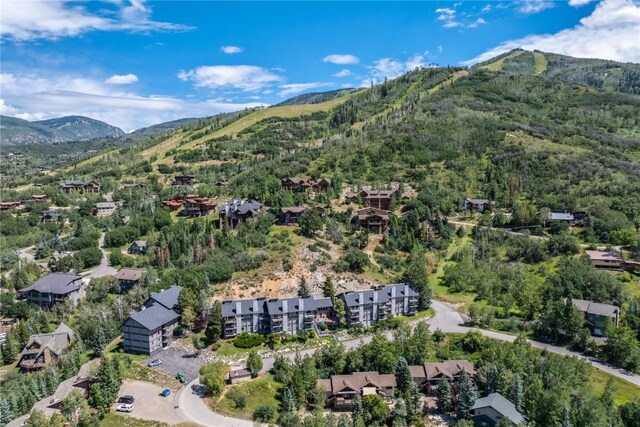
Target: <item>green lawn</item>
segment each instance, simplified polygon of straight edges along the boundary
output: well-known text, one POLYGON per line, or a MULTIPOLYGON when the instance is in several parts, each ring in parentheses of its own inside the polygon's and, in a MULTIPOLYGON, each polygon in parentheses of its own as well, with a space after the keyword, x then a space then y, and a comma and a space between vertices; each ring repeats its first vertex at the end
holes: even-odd
POLYGON ((454 293, 450 292, 449 288, 441 284, 445 266, 455 264, 451 261, 448 261, 453 254, 460 248, 466 244, 472 241, 471 237, 467 236, 461 238, 455 237, 452 241, 447 249, 444 259, 440 259, 436 271, 428 277, 433 290, 433 296, 438 299, 447 302, 454 303, 463 303, 465 307, 469 305, 474 301, 476 294, 472 293, 454 293))
POLYGON ((615 402, 618 406, 640 396, 640 387, 637 386, 631 383, 610 375, 598 369, 594 368, 589 381, 590 388, 598 395, 602 394, 609 379, 613 378, 616 387, 615 402))
POLYGON ((168 427, 168 424, 156 421, 143 420, 141 419, 131 417, 127 417, 114 413, 108 413, 104 419, 100 423, 99 427, 168 427))
POLYGON ((247 354, 254 349, 259 350, 266 347, 263 345, 249 349, 235 347, 232 340, 226 340, 222 342, 221 346, 216 352, 217 355, 226 357, 233 356, 237 356, 247 354))
POLYGON ((221 399, 216 402, 209 402, 216 411, 243 418, 251 419, 253 413, 258 407, 268 404, 272 405, 276 408, 278 408, 277 394, 282 385, 274 381, 273 377, 269 374, 250 381, 227 387, 225 394, 221 399), (247 407, 241 409, 236 408, 233 403, 226 395, 232 389, 236 389, 246 396, 247 407))
POLYGON ((534 73, 535 75, 539 75, 546 71, 548 64, 548 62, 546 58, 543 53, 539 52, 533 52, 535 67, 534 73))

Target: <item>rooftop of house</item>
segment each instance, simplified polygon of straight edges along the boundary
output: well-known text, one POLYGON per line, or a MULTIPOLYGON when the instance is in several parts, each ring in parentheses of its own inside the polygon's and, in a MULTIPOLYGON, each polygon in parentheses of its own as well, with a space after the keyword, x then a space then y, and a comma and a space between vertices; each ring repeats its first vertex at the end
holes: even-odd
POLYGON ((147 245, 147 241, 140 240, 136 240, 131 243, 134 244, 134 243, 139 247, 146 247, 147 245))
POLYGON ((30 286, 19 290, 22 294, 33 290, 42 293, 64 295, 77 290, 82 286, 82 277, 74 274, 66 273, 53 273, 41 278, 30 286))
POLYGON ((418 294, 412 284, 406 283, 399 283, 397 284, 392 284, 382 287, 374 289, 370 289, 359 291, 354 291, 343 293, 342 296, 347 306, 356 306, 373 302, 377 298, 377 303, 383 303, 388 302, 391 298, 406 297, 413 297, 417 298, 418 294))
POLYGON ((141 279, 145 272, 145 269, 123 267, 114 276, 117 280, 121 280, 136 281, 141 279))
POLYGON ((336 393, 343 391, 358 391, 365 387, 370 386, 378 388, 396 387, 397 384, 395 375, 391 374, 381 374, 376 371, 371 371, 367 372, 355 372, 349 375, 332 375, 329 379, 323 380, 319 380, 319 384, 324 387, 327 392, 336 393))
POLYGON ((442 362, 427 362, 422 365, 414 366, 409 366, 412 376, 415 378, 425 378, 430 379, 438 377, 445 377, 450 379, 464 371, 471 375, 475 375, 476 371, 473 363, 472 363, 467 360, 447 360, 442 362))
POLYGON ((236 214, 244 215, 250 212, 255 213, 259 212, 262 207, 262 203, 252 199, 252 200, 233 199, 221 205, 217 208, 220 213, 223 213, 227 216, 231 215, 236 214))
POLYGON ((177 305, 180 292, 182 288, 178 285, 174 285, 169 288, 158 292, 151 293, 149 300, 155 301, 168 309, 173 309, 177 305))
POLYGON ((149 306, 143 306, 141 310, 137 311, 131 311, 128 316, 148 330, 154 330, 159 328, 166 324, 174 321, 179 318, 179 314, 159 303, 154 303, 149 306))
POLYGON ((495 205, 495 201, 491 201, 487 199, 480 199, 472 198, 468 198, 465 200, 475 205, 487 204, 491 203, 489 204, 495 205))
POLYGON ((593 261, 622 261, 623 259, 619 253, 608 251, 586 250, 587 256, 593 261))
POLYGON ((321 308, 327 308, 333 306, 331 298, 310 296, 308 297, 297 297, 278 299, 268 299, 264 298, 235 300, 222 301, 222 317, 233 317, 244 314, 265 314, 274 315, 304 311, 314 311, 321 308))
POLYGON ((574 219, 574 214, 570 212, 550 212, 549 214, 549 218, 550 220, 563 221, 573 221, 574 219))
POLYGON ((372 216, 378 216, 384 218, 388 218, 389 216, 389 211, 384 210, 372 207, 365 207, 367 208, 360 209, 356 211, 356 215, 357 215, 359 219, 365 219, 372 216))
POLYGON ((27 344, 21 354, 38 354, 42 352, 44 348, 48 348, 56 354, 59 354, 68 347, 74 336, 74 331, 64 323, 61 323, 56 330, 50 333, 31 335, 27 344), (28 349, 35 343, 37 344, 37 348, 33 349, 28 349))
POLYGON ((113 202, 97 202, 95 205, 96 208, 101 209, 114 209, 116 206, 117 205, 113 202))
POLYGON ((527 421, 527 419, 516 408, 514 404, 498 393, 490 393, 488 396, 478 399, 472 407, 471 410, 482 409, 480 408, 491 407, 505 417, 510 419, 514 424, 518 425, 527 421))
POLYGON ((237 378, 241 377, 239 378, 250 376, 252 375, 252 371, 248 369, 237 369, 229 372, 229 377, 230 379, 237 378))
POLYGON ((300 213, 304 212, 307 208, 306 206, 293 206, 291 207, 284 207, 280 208, 280 211, 283 213, 300 213))
POLYGON ((577 307, 579 311, 586 313, 591 314, 610 317, 616 317, 619 312, 619 307, 609 304, 592 302, 590 301, 578 299, 572 299, 573 305, 577 307))

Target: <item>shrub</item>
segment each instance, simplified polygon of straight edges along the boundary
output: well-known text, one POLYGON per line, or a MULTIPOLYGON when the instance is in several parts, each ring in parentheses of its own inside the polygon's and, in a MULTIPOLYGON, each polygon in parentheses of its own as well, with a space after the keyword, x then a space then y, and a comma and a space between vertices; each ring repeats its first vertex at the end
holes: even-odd
POLYGON ((274 418, 276 413, 275 408, 271 405, 266 404, 259 407, 254 411, 253 416, 253 420, 260 422, 270 422, 274 418))
POLYGON ((259 334, 246 333, 242 333, 234 339, 234 346, 238 348, 242 348, 246 349, 256 347, 262 345, 263 341, 263 336, 259 334))
POLYGON ((239 388, 232 388, 226 393, 226 397, 231 401, 234 407, 240 410, 244 409, 247 404, 247 397, 239 388))

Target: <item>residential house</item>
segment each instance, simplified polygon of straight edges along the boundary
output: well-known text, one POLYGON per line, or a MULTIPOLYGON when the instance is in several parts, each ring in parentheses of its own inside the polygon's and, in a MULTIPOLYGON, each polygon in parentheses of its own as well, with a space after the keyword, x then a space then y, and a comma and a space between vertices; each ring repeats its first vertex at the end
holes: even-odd
POLYGON ((41 222, 55 222, 59 221, 61 215, 61 211, 57 210, 43 210, 41 214, 41 222))
POLYGON ((621 255, 615 252, 608 251, 586 250, 586 253, 589 258, 591 262, 596 268, 615 269, 622 269, 625 263, 621 255))
MULTIPOLYGON (((278 213, 279 223, 282 225, 288 225, 297 224, 298 220, 303 213, 309 208, 305 206, 296 206, 292 207, 281 207, 278 213)), ((317 212, 322 216, 324 213, 324 209, 320 207, 316 207, 317 212)))
POLYGON ((229 384, 236 384, 250 380, 252 377, 252 371, 249 369, 236 369, 231 371, 230 371, 228 375, 228 380, 227 378, 229 384))
POLYGON ((190 186, 194 184, 195 182, 195 176, 189 175, 177 175, 179 176, 175 176, 173 182, 172 180, 172 185, 177 186, 179 185, 184 186, 190 186))
POLYGON ((344 293, 339 296, 344 301, 347 315, 348 326, 361 325, 365 327, 369 327, 381 320, 387 319, 390 315, 397 316, 409 316, 417 314, 418 302, 418 294, 413 284, 409 283, 398 283, 361 291, 353 291, 344 293))
POLYGON ((191 196, 187 196, 184 200, 184 204, 185 208, 183 213, 190 218, 193 218, 207 215, 215 210, 216 204, 213 200, 206 197, 191 196))
POLYGON ((48 198, 47 195, 32 195, 30 199, 31 201, 39 203, 46 202, 48 198))
POLYGON ((313 324, 320 321, 327 321, 333 318, 333 306, 331 298, 308 296, 310 297, 297 297, 281 299, 267 299, 263 298, 225 301, 222 302, 222 322, 223 336, 227 338, 235 336, 241 333, 278 333, 295 334, 303 330, 309 330, 313 328, 313 324))
POLYGON ((111 216, 114 212, 116 208, 116 204, 113 202, 99 202, 95 204, 95 206, 94 211, 96 216, 99 217, 111 216))
POLYGON ((21 354, 18 364, 21 370, 27 372, 42 369, 51 365, 58 365, 62 352, 68 348, 73 340, 74 334, 72 330, 65 324, 61 323, 55 331, 51 333, 39 334, 30 336, 29 340, 21 354))
POLYGON ((367 207, 356 211, 356 215, 352 219, 352 223, 353 223, 364 229, 374 233, 381 234, 386 232, 389 226, 389 211, 371 207, 367 207))
POLYGON ((330 179, 326 178, 320 178, 319 180, 312 183, 312 187, 315 192, 324 192, 328 190, 332 185, 332 181, 330 179))
POLYGON ((378 209, 388 211, 390 208, 392 200, 396 192, 395 190, 362 190, 359 194, 359 196, 367 206, 378 209))
POLYGON ((585 326, 590 329, 591 333, 596 336, 603 336, 603 329, 607 321, 611 320, 616 327, 618 326, 620 313, 620 308, 614 305, 599 303, 578 299, 572 299, 573 305, 584 315, 585 321, 585 326))
POLYGON ((128 253, 131 254, 138 254, 142 255, 146 254, 147 248, 148 246, 147 241, 139 240, 137 240, 132 242, 128 249, 128 253))
POLYGON ((448 360, 441 362, 427 362, 423 364, 409 367, 412 377, 419 387, 429 393, 433 393, 438 385, 442 381, 448 381, 454 385, 454 387, 463 371, 473 377, 476 375, 474 364, 466 360, 448 360))
POLYGON ((309 191, 312 187, 312 181, 308 179, 304 178, 294 177, 288 177, 281 180, 282 187, 286 190, 293 191, 309 191))
POLYGON ((83 286, 82 277, 74 274, 66 273, 53 273, 41 278, 33 284, 18 291, 24 299, 38 305, 42 308, 51 308, 54 304, 67 301, 71 301, 73 305, 76 305, 83 291, 83 286))
POLYGON ((548 216, 548 217, 550 221, 555 221, 571 223, 571 222, 575 221, 575 217, 572 212, 566 211, 551 211, 548 216))
POLYGON ((243 222, 257 214, 261 210, 263 205, 259 202, 255 200, 249 200, 233 199, 220 206, 217 209, 220 216, 219 224, 221 229, 225 225, 226 225, 233 229, 241 222, 243 222))
POLYGON ((391 374, 380 374, 374 370, 369 372, 355 372, 349 375, 333 375, 328 379, 322 379, 318 380, 318 385, 326 391, 327 401, 327 406, 331 407, 336 410, 351 410, 356 396, 378 395, 388 401, 393 399, 397 385, 395 375, 391 374))
POLYGON ((18 209, 23 207, 23 205, 18 201, 9 201, 7 202, 0 202, 0 211, 3 211, 11 209, 18 209))
POLYGON ((61 184, 61 188, 64 193, 69 193, 77 191, 83 191, 87 193, 100 193, 100 186, 97 182, 93 181, 70 180, 66 180, 61 184))
POLYGON ((171 210, 169 211, 176 211, 183 207, 184 201, 184 197, 172 197, 174 198, 167 199, 162 201, 161 204, 166 207, 167 207, 171 210))
POLYGON ((144 269, 135 268, 123 267, 113 276, 119 282, 120 292, 123 294, 128 292, 132 288, 138 284, 143 277, 145 273, 144 269))
POLYGON ((517 410, 514 404, 498 393, 492 393, 487 396, 477 400, 471 409, 472 418, 476 427, 491 427, 496 426, 501 419, 505 418, 509 420, 513 426, 519 426, 528 424, 528 419, 521 413, 517 410))
POLYGON ((482 213, 486 210, 494 210, 496 206, 495 201, 491 201, 487 199, 482 199, 466 198, 463 203, 463 209, 468 210, 475 210, 482 213))
POLYGON ((174 285, 168 289, 152 294, 139 311, 132 311, 121 327, 123 335, 123 347, 125 352, 144 354, 151 354, 162 348, 167 347, 173 340, 174 331, 180 316, 174 309, 178 302, 181 287, 174 285))

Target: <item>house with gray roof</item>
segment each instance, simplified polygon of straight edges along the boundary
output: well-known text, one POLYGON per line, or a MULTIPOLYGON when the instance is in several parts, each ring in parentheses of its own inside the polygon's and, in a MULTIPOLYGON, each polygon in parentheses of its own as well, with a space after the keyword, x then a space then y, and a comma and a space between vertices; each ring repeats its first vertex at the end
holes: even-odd
POLYGON ((382 320, 389 318, 389 316, 411 316, 417 313, 419 296, 413 284, 409 283, 398 283, 376 288, 359 291, 346 292, 338 296, 344 301, 345 305, 348 324, 349 327, 360 325, 365 327, 369 327, 382 320))
POLYGON ((295 334, 301 331, 312 329, 315 322, 330 320, 333 316, 333 306, 331 298, 308 296, 310 297, 298 297, 279 299, 267 299, 263 298, 226 301, 222 302, 222 324, 224 338, 232 337, 244 332, 251 333, 278 333, 295 334))
POLYGON ((38 305, 42 308, 50 308, 55 304, 67 301, 71 301, 73 305, 76 305, 84 289, 82 277, 74 274, 66 273, 53 273, 39 279, 31 285, 18 291, 23 298, 30 302, 38 305))
POLYGON ((51 365, 58 365, 62 352, 70 346, 73 340, 74 334, 72 330, 65 324, 61 323, 56 330, 50 333, 31 335, 27 344, 22 352, 18 365, 22 371, 28 372, 42 369, 51 365))
POLYGON ((121 327, 123 335, 123 347, 125 352, 151 354, 160 349, 168 346, 173 340, 174 330, 178 323, 180 316, 173 308, 177 305, 179 295, 181 290, 180 286, 174 285, 167 289, 152 294, 139 311, 132 311, 121 327))
POLYGON ((594 336, 602 336, 604 327, 607 321, 611 320, 614 326, 618 327, 620 312, 620 308, 614 305, 601 303, 578 299, 572 299, 573 305, 584 315, 585 325, 591 332, 594 336))
POLYGON ((233 199, 217 207, 220 218, 220 225, 221 229, 225 223, 229 228, 234 228, 241 222, 245 221, 258 213, 262 208, 263 204, 253 199, 251 200, 233 199))
POLYGON ((513 426, 527 425, 528 419, 516 409, 514 404, 498 393, 491 393, 488 396, 478 399, 472 407, 471 412, 475 427, 494 427, 500 420, 505 418, 509 420, 513 426))

